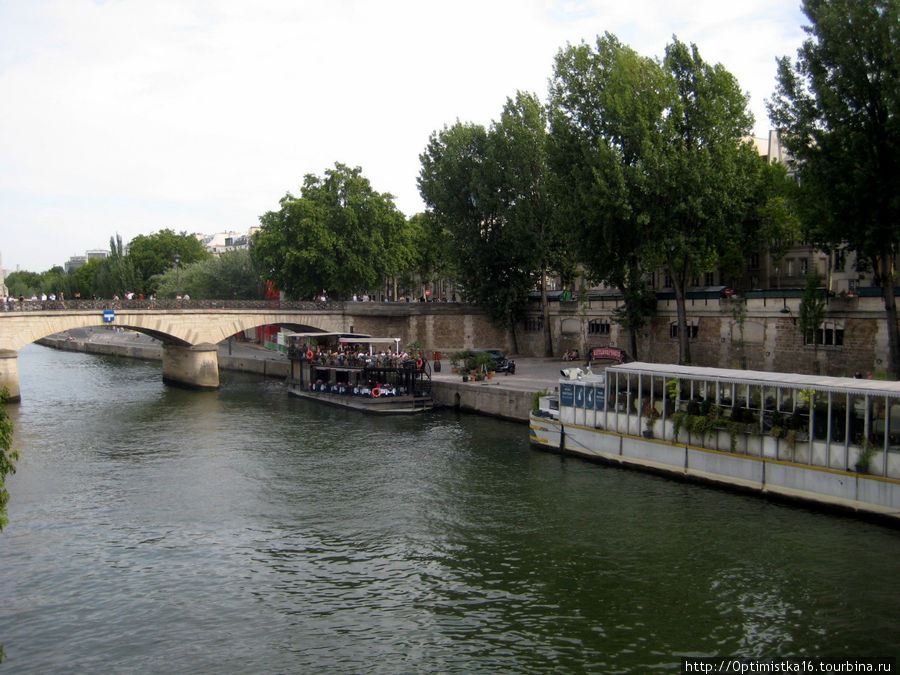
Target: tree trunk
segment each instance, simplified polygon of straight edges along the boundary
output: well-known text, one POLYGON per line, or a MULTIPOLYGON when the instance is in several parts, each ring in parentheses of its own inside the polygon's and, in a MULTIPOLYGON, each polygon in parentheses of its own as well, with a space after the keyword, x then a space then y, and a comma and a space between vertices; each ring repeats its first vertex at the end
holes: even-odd
POLYGON ((509 327, 510 337, 511 335, 512 350, 512 354, 519 354, 518 343, 517 338, 516 327, 515 323, 511 323, 509 327))
POLYGON ((898 329, 895 290, 895 274, 893 256, 885 250, 879 259, 881 270, 879 276, 882 287, 886 315, 889 353, 888 369, 892 378, 900 381, 900 329, 898 329))
POLYGON ((552 335, 550 323, 549 302, 547 294, 547 272, 545 267, 541 272, 541 299, 542 319, 544 343, 544 357, 553 357, 552 335))
POLYGON ((687 329, 686 316, 686 290, 687 280, 690 275, 690 268, 689 266, 679 274, 675 269, 675 265, 670 262, 669 267, 673 281, 676 303, 678 329, 679 351, 679 359, 678 363, 682 365, 691 363, 690 345, 690 341, 687 329))
POLYGON ((638 360, 637 341, 637 329, 633 326, 629 326, 629 339, 630 355, 634 360, 638 360))

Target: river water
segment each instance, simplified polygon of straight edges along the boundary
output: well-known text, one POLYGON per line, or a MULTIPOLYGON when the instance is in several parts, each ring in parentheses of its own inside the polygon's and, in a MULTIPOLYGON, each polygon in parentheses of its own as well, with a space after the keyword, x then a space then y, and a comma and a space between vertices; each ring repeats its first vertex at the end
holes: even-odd
POLYGON ((159 365, 50 350, 34 344, 19 352, 22 403, 10 408, 21 458, 9 483, 10 523, 0 536, 0 638, 8 672, 636 672, 678 670, 682 656, 897 656, 900 639, 900 533, 880 526, 531 450, 526 426, 448 411, 415 418, 378 419, 289 398, 280 381, 223 372, 220 391, 192 392, 163 386, 159 365))

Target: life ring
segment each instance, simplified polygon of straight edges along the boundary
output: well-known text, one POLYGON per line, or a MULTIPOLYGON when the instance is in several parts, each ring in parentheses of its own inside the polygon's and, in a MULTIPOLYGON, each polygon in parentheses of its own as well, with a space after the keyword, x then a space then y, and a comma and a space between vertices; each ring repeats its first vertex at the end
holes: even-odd
POLYGON ((314 352, 311 350, 307 350, 306 355, 307 360, 313 360, 315 356, 314 352))
POLYGON ((381 393, 381 389, 377 386, 372 389, 371 394, 373 398, 377 398, 380 397, 381 393))
POLYGON ((423 365, 423 361, 421 358, 417 358, 416 361, 416 368, 420 370, 422 369, 423 365))

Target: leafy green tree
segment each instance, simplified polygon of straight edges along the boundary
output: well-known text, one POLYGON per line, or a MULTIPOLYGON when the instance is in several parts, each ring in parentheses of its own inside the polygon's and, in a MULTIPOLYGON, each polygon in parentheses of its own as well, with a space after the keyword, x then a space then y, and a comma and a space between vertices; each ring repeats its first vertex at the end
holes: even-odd
POLYGON ((551 88, 551 124, 553 165, 557 179, 558 201, 572 240, 578 242, 577 259, 584 265, 586 276, 595 283, 604 283, 620 290, 626 302, 614 318, 629 331, 631 355, 637 356, 637 334, 655 310, 655 296, 645 279, 660 261, 653 239, 657 235, 648 200, 655 176, 648 170, 662 153, 666 139, 662 132, 664 113, 671 97, 670 83, 659 64, 623 45, 614 35, 598 37, 595 50, 585 43, 565 48, 557 54, 551 88))
POLYGON ((569 265, 565 241, 559 223, 550 167, 548 121, 545 107, 534 94, 518 92, 513 100, 508 98, 499 120, 493 124, 489 135, 490 147, 489 161, 495 162, 499 169, 499 186, 505 223, 520 237, 519 248, 532 248, 539 275, 543 320, 545 356, 552 356, 547 279, 552 271, 562 270, 569 265))
POLYGON ((676 39, 667 48, 661 65, 670 81, 670 93, 660 127, 664 144, 651 143, 652 151, 644 154, 645 168, 651 178, 647 195, 648 217, 656 232, 650 237, 673 282, 679 329, 679 363, 691 363, 690 345, 686 317, 686 290, 692 279, 714 269, 727 245, 735 226, 743 221, 752 206, 754 178, 761 160, 750 144, 742 141, 750 132, 753 121, 747 107, 747 99, 733 75, 720 64, 712 66, 703 61, 696 46, 688 46, 676 39))
POLYGON ((280 202, 281 209, 261 215, 261 229, 254 235, 251 250, 255 262, 265 277, 292 298, 310 298, 323 293, 341 299, 366 289, 376 288, 389 276, 396 274, 408 264, 409 252, 404 240, 405 218, 395 206, 392 194, 375 192, 360 169, 336 163, 334 168, 326 170, 323 178, 310 174, 306 175, 299 199, 288 192, 280 202))
POLYGON ((15 271, 6 276, 5 280, 10 296, 15 297, 23 296, 27 298, 40 294, 42 281, 41 274, 27 271, 15 271))
POLYGON ((781 132, 781 139, 795 160, 803 203, 803 218, 813 241, 829 247, 845 245, 876 270, 876 283, 882 286, 892 375, 900 380, 900 329, 897 322, 895 261, 900 250, 900 120, 900 49, 900 4, 895 0, 804 0, 802 8, 810 23, 805 29, 809 37, 800 49, 793 65, 787 56, 778 61, 777 87, 769 106, 770 117, 781 132))
POLYGON ((420 298, 421 290, 416 284, 431 282, 433 286, 436 280, 453 281, 455 273, 451 264, 451 255, 449 234, 432 212, 422 212, 414 215, 408 220, 407 229, 411 254, 408 267, 401 272, 398 282, 405 290, 405 294, 420 298))
POLYGON ((196 237, 183 231, 176 234, 172 229, 164 229, 150 235, 137 235, 129 244, 127 257, 136 275, 137 285, 129 290, 147 295, 157 292, 153 278, 175 265, 175 259, 177 254, 180 266, 186 266, 197 261, 209 259, 211 255, 196 237))
POLYGON ((91 258, 83 265, 75 269, 72 273, 72 298, 79 293, 81 298, 88 299, 96 293, 95 286, 95 278, 103 265, 103 259, 97 258, 91 258))
POLYGON ((110 255, 101 261, 94 278, 95 288, 98 296, 109 298, 115 296, 124 297, 126 293, 133 292, 137 286, 137 278, 131 262, 125 254, 121 235, 117 234, 110 238, 110 255))
POLYGON ((825 318, 826 308, 826 303, 823 297, 824 290, 820 287, 823 279, 817 270, 812 270, 807 276, 805 289, 799 308, 798 322, 800 330, 806 341, 813 343, 815 352, 814 365, 817 375, 819 371, 818 357, 819 330, 825 318))
POLYGON ((517 352, 515 324, 523 316, 528 304, 528 293, 537 284, 540 261, 535 249, 533 233, 525 231, 523 224, 512 218, 504 192, 502 164, 498 160, 504 152, 497 145, 497 133, 490 134, 482 125, 457 123, 432 134, 425 151, 419 156, 422 166, 418 180, 420 193, 431 211, 450 235, 455 268, 467 298, 481 305, 495 322, 509 329, 517 352))
POLYGON ((11 450, 13 426, 6 411, 6 406, 9 396, 8 390, 4 387, 0 393, 0 532, 8 522, 7 515, 7 507, 9 499, 9 494, 5 487, 5 480, 7 475, 15 473, 15 462, 18 458, 18 452, 11 450))
POLYGON ((263 284, 248 249, 227 251, 219 256, 210 256, 187 265, 177 270, 173 266, 154 279, 158 294, 163 297, 187 293, 194 299, 243 300, 264 299, 263 284))
MULTIPOLYGON (((9 396, 9 391, 4 387, 0 392, 0 532, 7 523, 8 525, 7 510, 9 499, 9 493, 5 486, 5 481, 7 476, 16 472, 15 462, 19 457, 18 452, 11 449, 13 433, 13 425, 6 411, 6 406, 9 396)), ((5 659, 5 653, 2 645, 0 645, 0 664, 5 659)))
POLYGON ((41 291, 49 296, 52 294, 58 299, 61 297, 71 298, 73 294, 72 290, 74 286, 71 276, 60 266, 55 266, 41 274, 41 291))

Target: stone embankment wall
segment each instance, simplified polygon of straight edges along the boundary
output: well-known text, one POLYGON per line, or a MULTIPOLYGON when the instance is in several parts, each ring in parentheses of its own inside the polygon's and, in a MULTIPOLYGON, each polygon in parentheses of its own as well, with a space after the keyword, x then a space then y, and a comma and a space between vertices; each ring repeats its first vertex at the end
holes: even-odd
MULTIPOLYGON (((801 297, 797 296, 741 299, 728 298, 690 299, 685 303, 690 335, 691 362, 695 365, 715 367, 847 376, 885 373, 889 363, 888 334, 881 297, 833 297, 828 300, 825 320, 819 338, 826 343, 814 345, 800 329, 798 318, 801 297)), ((551 304, 550 322, 554 353, 558 355, 568 350, 612 346, 630 351, 630 334, 614 322, 614 311, 622 302, 613 298, 584 302, 555 302, 551 304)), ((678 334, 675 300, 660 300, 655 315, 637 337, 638 360, 662 363, 678 363, 678 334)), ((535 356, 543 353, 540 311, 535 302, 517 335, 520 353, 535 356)))
POLYGON ((438 405, 455 409, 487 415, 517 422, 528 422, 534 394, 530 391, 514 390, 482 383, 470 383, 439 381, 432 381, 433 397, 438 405))

